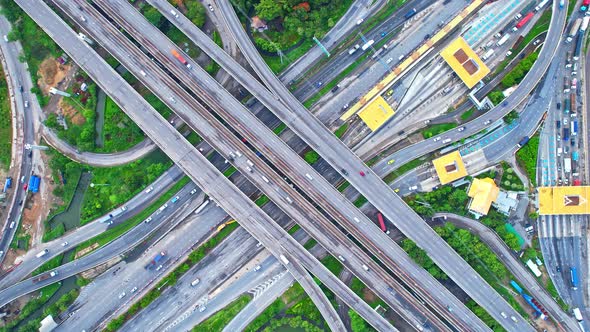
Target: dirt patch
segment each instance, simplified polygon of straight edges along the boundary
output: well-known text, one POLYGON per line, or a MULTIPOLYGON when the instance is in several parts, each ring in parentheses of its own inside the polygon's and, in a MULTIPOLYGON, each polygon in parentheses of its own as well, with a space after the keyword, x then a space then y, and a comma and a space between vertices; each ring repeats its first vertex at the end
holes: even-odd
POLYGON ((43 94, 48 95, 49 93, 49 89, 58 85, 61 81, 65 79, 70 66, 61 64, 56 60, 52 58, 47 58, 40 64, 38 73, 39 79, 38 84, 43 94))
POLYGON ((83 278, 88 279, 92 279, 103 273, 116 264, 121 260, 120 256, 117 256, 103 264, 96 267, 88 270, 80 274, 83 278))
POLYGON ((86 121, 85 117, 75 108, 67 103, 63 102, 63 98, 59 101, 58 106, 59 110, 60 110, 64 117, 68 118, 72 124, 77 125, 83 125, 86 121))
POLYGON ((99 245, 98 243, 94 243, 94 244, 77 252, 75 256, 75 259, 77 259, 83 256, 87 253, 90 252, 99 247, 99 245))
POLYGON ((367 288, 365 287, 363 290, 363 294, 362 298, 368 303, 371 303, 377 300, 378 299, 376 295, 371 291, 367 288))
POLYGON ((38 292, 33 293, 29 294, 20 297, 12 301, 2 308, 2 313, 8 314, 0 320, 0 326, 5 326, 5 325, 19 316, 20 312, 26 303, 28 303, 32 298, 37 296, 38 292))

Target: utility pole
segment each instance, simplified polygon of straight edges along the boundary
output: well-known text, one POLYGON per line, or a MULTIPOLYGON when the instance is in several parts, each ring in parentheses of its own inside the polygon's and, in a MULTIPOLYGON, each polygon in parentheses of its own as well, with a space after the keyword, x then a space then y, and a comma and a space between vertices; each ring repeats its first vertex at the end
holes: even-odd
POLYGON ((314 36, 313 35, 313 39, 316 43, 326 55, 328 57, 330 57, 331 54, 329 52, 318 39, 314 36))

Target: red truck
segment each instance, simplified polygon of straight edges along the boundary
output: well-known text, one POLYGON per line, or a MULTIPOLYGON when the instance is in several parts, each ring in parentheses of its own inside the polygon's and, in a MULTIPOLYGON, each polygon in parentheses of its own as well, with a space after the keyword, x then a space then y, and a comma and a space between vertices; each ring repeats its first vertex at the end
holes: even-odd
POLYGON ((516 25, 516 29, 518 29, 522 28, 525 24, 529 22, 530 20, 534 15, 534 13, 532 12, 530 12, 519 21, 516 25))
POLYGON ((171 52, 172 55, 184 65, 188 68, 191 68, 191 66, 187 61, 179 52, 174 49, 172 49, 171 52))
POLYGON ((382 215, 379 211, 377 214, 377 216, 379 224, 380 227, 383 232, 388 233, 387 226, 386 228, 385 223, 382 215))

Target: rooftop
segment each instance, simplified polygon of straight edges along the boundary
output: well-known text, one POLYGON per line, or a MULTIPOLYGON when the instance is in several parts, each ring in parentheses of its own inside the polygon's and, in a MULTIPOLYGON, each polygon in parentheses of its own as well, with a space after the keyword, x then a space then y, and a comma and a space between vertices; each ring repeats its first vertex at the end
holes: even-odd
POLYGON ((499 193, 499 189, 491 178, 486 178, 482 179, 474 178, 468 192, 468 196, 472 198, 468 209, 477 215, 487 215, 492 204, 497 198, 499 193))
POLYGON ((452 42, 440 54, 449 65, 461 79, 468 88, 472 88, 474 86, 490 72, 490 70, 461 36, 452 42))
POLYGON ((385 100, 383 97, 379 96, 358 114, 359 116, 372 131, 376 130, 395 114, 395 113, 389 104, 385 100))
POLYGON ((590 186, 561 186, 557 187, 539 187, 539 215, 557 215, 590 214, 590 206, 588 203, 588 198, 590 195, 590 186))
POLYGON ((443 185, 454 181, 468 175, 464 164, 460 154, 458 151, 455 151, 432 161, 435 168, 440 181, 443 185))

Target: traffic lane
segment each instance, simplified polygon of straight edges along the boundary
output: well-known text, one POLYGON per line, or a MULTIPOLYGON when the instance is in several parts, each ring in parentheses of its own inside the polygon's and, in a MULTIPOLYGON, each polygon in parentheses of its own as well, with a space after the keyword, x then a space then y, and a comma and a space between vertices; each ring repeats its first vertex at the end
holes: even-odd
POLYGON ((187 221, 171 231, 168 236, 146 250, 142 256, 134 260, 128 260, 113 267, 95 279, 91 284, 84 288, 76 301, 70 308, 69 316, 61 325, 63 329, 69 331, 95 328, 101 324, 106 324, 110 320, 129 307, 133 301, 142 297, 149 289, 149 285, 155 283, 168 273, 174 261, 186 255, 196 243, 203 241, 211 234, 211 230, 225 218, 225 212, 221 209, 209 206, 197 216, 192 213, 187 217, 187 221), (160 271, 153 267, 149 269, 144 268, 158 253, 163 251, 167 252, 162 265, 163 267, 160 271), (134 292, 130 292, 134 288, 138 289, 134 292), (125 293, 123 297, 118 297, 125 293))
MULTIPOLYGON (((246 121, 246 119, 242 120, 247 112, 243 112, 234 116, 241 119, 242 121, 246 121)), ((332 186, 328 185, 328 187, 323 187, 325 188, 329 188, 333 190, 334 190, 332 186)), ((213 52, 217 52, 218 54, 222 51, 220 50, 216 50, 213 52)), ((127 12, 127 11, 119 9, 119 12, 127 12)), ((206 77, 202 79, 205 81, 207 81, 206 77)), ((162 11, 163 14, 166 15, 166 12, 162 11)), ((249 124, 247 127, 251 128, 251 126, 249 124)), ((173 18, 173 19, 176 23, 176 19, 173 18)), ((401 249, 397 248, 400 250, 397 250, 401 252, 401 249)), ((434 283, 434 281, 432 281, 430 282, 434 283)), ((375 227, 376 229, 376 226, 372 226, 375 227)), ((304 167, 309 167, 307 166, 306 166, 304 167)), ((381 232, 379 231, 378 231, 379 233, 381 232)), ((306 163, 305 165, 307 165, 306 163)))
MULTIPOLYGON (((554 4, 554 11, 552 17, 550 29, 545 43, 537 60, 525 78, 514 92, 506 98, 504 102, 477 118, 465 124, 466 130, 460 133, 453 130, 439 135, 441 137, 450 138, 452 142, 468 137, 478 132, 487 126, 486 122, 491 121, 490 123, 497 120, 503 116, 510 110, 515 108, 530 92, 532 88, 542 77, 551 63, 551 61, 560 43, 561 33, 565 20, 565 14, 566 10, 558 11, 559 15, 555 15, 555 9, 558 4, 554 4)), ((397 151, 385 158, 387 160, 409 161, 425 154, 446 146, 446 144, 436 143, 432 138, 412 145, 401 150, 397 151)), ((398 162, 391 165, 387 165, 386 161, 381 161, 374 166, 374 170, 378 175, 383 176, 401 166, 404 163, 398 162)))
MULTIPOLYGON (((188 119, 188 115, 184 116, 183 114, 184 119, 189 123, 191 123, 193 127, 197 127, 196 123, 201 123, 200 127, 201 129, 200 134, 206 136, 211 136, 215 134, 211 130, 204 127, 209 122, 204 120, 199 121, 192 119, 188 119), (208 130, 211 133, 207 133, 208 130)), ((296 209, 291 209, 289 204, 285 203, 286 205, 283 206, 283 209, 287 209, 291 210, 291 213, 296 216, 294 218, 302 221, 306 218, 296 209)), ((356 271, 360 271, 362 264, 358 262, 361 258, 355 258, 354 256, 350 256, 346 258, 355 264, 352 266, 357 266, 356 271)), ((236 147, 232 148, 231 146, 227 147, 219 146, 219 144, 223 144, 222 142, 218 142, 217 150, 232 151, 236 150, 236 147)), ((248 152, 242 151, 250 160, 254 161, 258 161, 252 152, 248 152)), ((209 77, 199 77, 199 81, 207 83, 204 84, 212 84, 207 80, 211 81, 213 80, 209 77)), ((163 87, 159 91, 164 95, 169 95, 175 93, 172 91, 166 91, 167 88, 163 87)), ((115 7, 113 5, 113 9, 117 8, 117 12, 121 13, 125 13, 132 14, 128 11, 124 10, 120 7, 115 7)), ((323 243, 328 243, 329 244, 334 245, 334 240, 327 237, 326 236, 323 243)), ((148 27, 147 24, 149 24, 146 20, 144 24, 138 29, 145 32, 148 27)), ((239 163, 243 161, 242 158, 234 160, 234 165, 238 166, 245 167, 239 163)), ((184 100, 181 99, 175 102, 176 106, 181 105, 185 107, 184 100)), ((289 187, 285 183, 281 182, 279 183, 282 184, 282 190, 290 191, 289 187)), ((247 112, 244 112, 237 115, 233 115, 238 117, 246 115, 251 115, 247 112)), ((282 199, 281 191, 280 190, 274 193, 279 196, 279 200, 282 199)), ((131 19, 130 17, 124 18, 122 14, 121 15, 119 22, 123 19, 130 21, 131 19)), ((270 194, 272 199, 273 191, 276 189, 273 185, 273 190, 267 192, 268 196, 270 194)), ((197 73, 200 68, 194 67, 196 68, 190 71, 192 73, 197 73)), ((251 123, 245 124, 246 127, 252 128, 251 123)), ((256 166, 259 170, 265 168, 260 165, 256 166)), ((270 178, 273 176, 267 173, 262 173, 270 178)), ((198 115, 192 113, 190 116, 194 118, 198 115)), ((364 260, 365 264, 370 264, 365 258, 364 260)), ((157 35, 161 38, 165 38, 162 34, 157 35)), ((359 255, 360 251, 356 251, 355 255, 359 255)), ((348 255, 344 253, 340 253, 346 257, 348 255)), ((245 175, 246 174, 252 171, 246 171, 245 175)), ((141 15, 135 11, 136 15, 141 15)), ((317 295, 321 292, 316 291, 317 295)), ((117 54, 121 54, 125 51, 120 51, 122 52, 117 54)), ((183 66, 182 70, 186 70, 183 66)), ((343 235, 342 238, 347 239, 343 235)), ((259 178, 254 178, 255 181, 259 178)), ((258 185, 265 185, 260 183, 258 185)), ((291 193, 288 194, 293 197, 291 193)), ((322 234, 317 232, 316 232, 316 234, 322 234)), ((158 43, 160 44, 166 44, 165 43, 158 43)), ((280 141, 278 138, 275 140, 280 141)), ((177 108, 176 108, 178 113, 178 106, 177 108)), ((303 175, 299 176, 303 178, 303 175)), ((102 7, 105 9, 105 6, 102 7)), ((422 319, 417 320, 421 321, 422 319)), ((123 57, 119 55, 119 57, 123 57)), ((245 121, 242 123, 246 123, 245 121)), ((178 74, 178 72, 175 73, 178 74)))
MULTIPOLYGON (((100 251, 95 251, 84 257, 84 260, 75 260, 52 270, 60 273, 56 276, 37 283, 33 283, 33 278, 30 278, 6 288, 0 291, 0 304, 3 305, 11 301, 16 298, 33 291, 91 268, 107 261, 121 253, 134 244, 137 244, 153 231, 160 227, 165 226, 167 222, 175 222, 168 217, 187 213, 182 208, 177 211, 163 211, 159 217, 143 227, 136 227, 129 231, 125 237, 120 237, 105 245, 104 249, 100 251)), ((196 206, 193 207, 189 196, 186 195, 175 204, 183 206, 186 211, 190 209, 189 214, 196 206)))
MULTIPOLYGON (((153 188, 150 193, 146 193, 147 189, 132 198, 127 204, 128 209, 126 214, 117 215, 121 208, 114 209, 108 214, 82 226, 67 234, 59 238, 36 247, 29 250, 25 255, 21 256, 22 262, 13 270, 8 274, 4 275, 0 281, 0 290, 19 281, 33 271, 44 262, 91 238, 96 236, 107 230, 111 225, 102 222, 106 216, 112 214, 115 216, 111 219, 113 225, 117 225, 128 220, 132 216, 142 211, 174 183, 179 180, 184 173, 176 166, 173 166, 149 186, 153 188), (40 260, 35 255, 45 249, 49 250, 49 253, 40 260), (65 246, 61 245, 66 242, 69 244, 65 246)), ((182 188, 178 194, 186 193, 197 187, 193 184, 187 184, 191 189, 182 188)))

